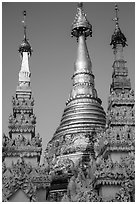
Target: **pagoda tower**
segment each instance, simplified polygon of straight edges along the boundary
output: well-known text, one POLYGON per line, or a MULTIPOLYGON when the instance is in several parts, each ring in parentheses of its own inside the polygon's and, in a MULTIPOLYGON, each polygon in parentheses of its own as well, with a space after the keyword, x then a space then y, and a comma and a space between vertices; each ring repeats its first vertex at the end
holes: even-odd
POLYGON ((45 156, 48 162, 50 167, 50 171, 54 174, 50 192, 50 200, 55 201, 60 201, 60 198, 67 187, 68 177, 71 176, 72 170, 81 160, 83 165, 87 165, 90 157, 95 158, 94 149, 94 135, 96 131, 105 128, 106 122, 106 116, 104 111, 101 105, 102 102, 100 98, 98 98, 97 92, 95 88, 94 77, 92 69, 92 63, 87 49, 86 40, 88 36, 92 37, 92 27, 88 20, 87 21, 86 15, 83 10, 83 4, 78 2, 77 13, 75 19, 72 25, 71 34, 72 37, 76 37, 78 45, 77 50, 77 55, 76 60, 74 64, 74 73, 72 77, 73 85, 69 98, 66 103, 66 106, 63 113, 60 124, 51 140, 48 144, 45 152, 45 156), (57 193, 60 192, 60 195, 57 193))
POLYGON ((46 201, 46 189, 50 184, 50 182, 47 170, 45 166, 40 166, 40 161, 42 150, 42 140, 39 135, 35 133, 36 121, 36 117, 33 112, 34 102, 31 89, 30 80, 31 73, 29 67, 29 59, 32 53, 32 49, 26 36, 26 24, 25 20, 26 16, 26 11, 24 11, 24 22, 23 20, 24 28, 24 39, 19 47, 19 51, 21 58, 21 68, 19 74, 19 80, 16 91, 16 95, 12 99, 12 105, 13 111, 9 118, 9 136, 3 134, 3 145, 2 149, 3 163, 3 172, 2 176, 3 182, 2 181, 3 187, 3 201, 18 202, 46 201))
POLYGON ((26 11, 24 11, 24 22, 23 20, 24 28, 24 38, 20 46, 19 47, 19 51, 21 59, 21 68, 19 74, 19 81, 17 86, 16 93, 15 97, 12 98, 12 104, 13 112, 9 117, 9 126, 8 124, 9 131, 9 135, 8 139, 4 134, 3 141, 3 158, 6 164, 6 166, 11 166, 13 160, 15 162, 17 161, 19 157, 23 157, 26 161, 30 161, 33 165, 37 165, 40 161, 40 159, 42 148, 41 139, 39 135, 35 136, 36 117, 34 113, 33 112, 34 100, 32 96, 32 94, 30 82, 30 77, 31 75, 29 67, 29 57, 30 59, 32 53, 32 49, 27 39, 26 34, 26 24, 25 19, 26 15, 26 11))
POLYGON ((115 4, 115 11, 116 15, 114 19, 115 23, 115 29, 111 39, 111 43, 114 54, 114 58, 112 78, 112 82, 110 88, 110 95, 108 100, 107 123, 107 127, 105 131, 97 134, 95 148, 97 159, 96 182, 95 186, 99 189, 99 194, 103 201, 134 201, 135 179, 134 153, 135 149, 135 107, 134 92, 131 87, 130 79, 128 77, 128 69, 126 66, 126 62, 124 59, 123 48, 127 46, 127 41, 119 26, 118 10, 118 6, 115 4))

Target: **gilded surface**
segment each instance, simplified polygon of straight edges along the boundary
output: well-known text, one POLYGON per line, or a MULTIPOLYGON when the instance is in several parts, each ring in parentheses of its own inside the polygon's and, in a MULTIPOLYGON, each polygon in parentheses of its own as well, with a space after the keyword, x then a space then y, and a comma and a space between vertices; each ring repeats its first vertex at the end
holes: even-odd
POLYGON ((66 155, 70 155, 70 157, 74 163, 79 159, 79 155, 86 154, 89 156, 89 152, 93 152, 94 155, 92 137, 95 129, 102 127, 104 129, 106 121, 106 116, 104 111, 101 105, 101 101, 98 97, 97 92, 94 85, 94 76, 92 73, 92 64, 89 55, 86 43, 86 38, 90 35, 92 31, 92 27, 88 21, 84 12, 83 11, 82 4, 78 4, 77 13, 76 17, 72 26, 72 35, 78 38, 78 42, 77 57, 75 63, 74 70, 74 74, 72 78, 73 82, 73 86, 66 104, 63 115, 62 114, 61 122, 54 135, 52 139, 47 146, 46 153, 45 151, 45 156, 50 164, 54 158, 57 159, 62 157, 66 158, 66 155))

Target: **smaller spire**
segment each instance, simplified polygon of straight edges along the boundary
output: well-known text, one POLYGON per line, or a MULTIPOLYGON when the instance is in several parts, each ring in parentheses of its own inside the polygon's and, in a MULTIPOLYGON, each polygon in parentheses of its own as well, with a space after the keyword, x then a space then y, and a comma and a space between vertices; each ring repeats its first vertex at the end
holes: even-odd
POLYGON ((124 47, 128 44, 127 43, 126 44, 127 40, 123 33, 122 33, 120 28, 119 25, 118 11, 119 11, 117 4, 115 4, 115 18, 111 20, 115 21, 115 27, 114 34, 112 36, 110 45, 112 45, 114 50, 114 47, 115 49, 117 44, 122 44, 123 48, 124 47))
POLYGON ((26 22, 26 12, 24 9, 23 14, 23 18, 24 18, 22 22, 23 23, 24 33, 24 38, 20 46, 19 47, 19 51, 23 57, 23 52, 28 52, 31 56, 32 52, 32 49, 30 45, 26 36, 26 27, 27 29, 26 22))
POLYGON ((80 37, 78 36, 84 35, 85 37, 85 38, 89 36, 92 37, 92 27, 90 23, 88 21, 86 17, 86 15, 83 10, 83 3, 81 2, 79 3, 78 4, 77 9, 77 13, 74 21, 72 25, 72 29, 71 34, 72 38, 74 36, 78 38, 80 37))

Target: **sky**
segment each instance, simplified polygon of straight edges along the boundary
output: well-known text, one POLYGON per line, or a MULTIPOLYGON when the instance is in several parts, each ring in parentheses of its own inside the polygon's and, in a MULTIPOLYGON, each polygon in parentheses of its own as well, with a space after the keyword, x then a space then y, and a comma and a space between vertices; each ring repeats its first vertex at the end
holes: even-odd
MULTIPOLYGON (((10 113, 12 113, 12 98, 15 94, 18 81, 18 74, 20 70, 21 62, 20 57, 18 52, 18 48, 23 39, 23 27, 22 23, 23 18, 22 11, 27 10, 26 24, 27 22, 27 37, 32 47, 33 52, 29 62, 31 74, 31 83, 32 91, 35 101, 34 112, 37 118, 36 133, 40 132, 43 142, 43 150, 45 149, 47 144, 53 136, 55 131, 59 125, 70 91, 72 87, 72 82, 71 78, 74 71, 74 63, 76 58, 77 48, 77 42, 75 37, 71 38, 71 26, 76 14, 77 3, 71 2, 3 2, 2 5, 2 132, 8 134, 8 118, 10 113)), ((110 40, 115 28, 115 23, 111 20, 114 18, 115 14, 114 8, 115 4, 114 2, 84 2, 84 10, 87 15, 87 18, 92 25, 93 33, 92 37, 88 37, 87 41, 87 45, 92 64, 92 69, 95 76, 95 87, 98 93, 99 98, 102 100, 102 105, 105 111, 107 110, 109 92, 112 79, 112 66, 114 59, 113 51, 110 45, 110 40)), ((126 61, 133 90, 135 86, 135 3, 131 2, 118 2, 119 12, 118 14, 120 27, 127 39, 128 46, 124 48, 124 56, 126 61)))

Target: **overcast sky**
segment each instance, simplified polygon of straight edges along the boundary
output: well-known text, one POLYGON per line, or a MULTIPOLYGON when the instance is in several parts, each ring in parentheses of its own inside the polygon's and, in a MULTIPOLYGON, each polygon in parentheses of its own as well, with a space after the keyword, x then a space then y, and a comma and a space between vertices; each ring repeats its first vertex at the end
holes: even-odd
MULTIPOLYGON (((76 58, 77 44, 76 39, 70 37, 71 25, 74 19, 76 12, 77 3, 68 2, 70 3, 47 2, 41 3, 20 3, 22 2, 8 3, 6 2, 2 4, 2 67, 2 122, 2 131, 8 134, 8 117, 11 112, 12 114, 12 106, 11 101, 12 97, 15 93, 18 82, 18 75, 21 63, 18 51, 19 45, 23 39, 23 27, 21 21, 23 20, 22 11, 27 10, 27 37, 32 46, 33 52, 32 56, 29 62, 31 73, 31 82, 32 90, 35 101, 35 106, 34 111, 37 118, 36 132, 39 132, 43 140, 43 148, 45 149, 47 143, 52 137, 60 122, 63 111, 65 107, 65 103, 68 98, 72 85, 71 76, 73 75, 74 67, 74 62, 76 58)), ((87 44, 93 67, 93 73, 95 76, 95 88, 97 89, 98 95, 101 99, 104 110, 106 111, 107 107, 107 103, 112 75, 113 51, 110 45, 110 40, 115 28, 115 24, 112 20, 115 15, 114 9, 115 3, 86 2, 84 5, 84 10, 87 15, 87 18, 92 25, 93 31, 93 36, 87 39, 87 44)), ((129 72, 129 76, 134 90, 135 64, 135 5, 133 2, 118 3, 119 11, 118 15, 120 27, 127 39, 128 46, 124 50, 125 61, 126 59, 129 72)))

